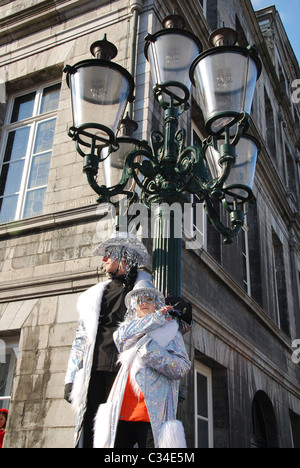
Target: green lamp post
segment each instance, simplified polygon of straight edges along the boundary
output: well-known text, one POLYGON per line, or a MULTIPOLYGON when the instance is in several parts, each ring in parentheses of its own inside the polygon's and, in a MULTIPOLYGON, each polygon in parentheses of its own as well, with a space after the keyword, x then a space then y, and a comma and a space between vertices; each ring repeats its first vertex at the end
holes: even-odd
POLYGON ((124 69, 110 61, 116 56, 116 48, 105 39, 93 45, 91 49, 96 59, 84 61, 65 69, 71 93, 74 123, 68 134, 76 141, 76 149, 84 159, 84 169, 89 183, 98 196, 98 203, 111 201, 118 195, 129 195, 131 200, 139 200, 154 213, 153 260, 153 279, 156 287, 166 295, 181 296, 181 238, 175 234, 183 223, 179 215, 165 216, 165 212, 174 202, 183 205, 190 202, 190 194, 196 194, 205 205, 209 219, 217 230, 224 235, 227 244, 240 232, 244 222, 244 214, 253 195, 252 190, 258 146, 253 137, 246 135, 249 125, 249 116, 256 82, 261 71, 260 61, 254 48, 245 49, 235 45, 236 33, 232 29, 222 28, 211 35, 212 48, 203 53, 199 39, 184 29, 184 19, 174 14, 164 20, 164 29, 146 37, 145 54, 150 66, 154 87, 154 96, 164 110, 165 118, 164 131, 152 130, 150 143, 133 138, 135 123, 127 117, 123 118, 127 103, 133 100, 134 83, 130 74, 124 69), (186 147, 186 130, 177 128, 179 115, 188 109, 192 84, 196 87, 205 119, 206 128, 210 136, 199 145, 186 147), (230 214, 230 226, 224 225, 218 215, 216 205, 221 203, 230 214), (106 175, 106 185, 98 185, 97 176, 100 164, 106 175))

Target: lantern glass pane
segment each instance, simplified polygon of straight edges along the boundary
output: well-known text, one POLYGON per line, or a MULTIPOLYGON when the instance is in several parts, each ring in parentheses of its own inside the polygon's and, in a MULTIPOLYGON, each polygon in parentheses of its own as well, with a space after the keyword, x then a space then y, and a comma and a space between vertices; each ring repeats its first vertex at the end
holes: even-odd
MULTIPOLYGON (((78 128, 83 125, 92 124, 85 130, 89 135, 104 138, 108 137, 103 130, 94 127, 98 125, 107 127, 112 130, 115 134, 126 107, 130 90, 130 85, 126 77, 118 70, 112 67, 108 64, 104 66, 97 65, 83 66, 77 69, 75 73, 71 74, 71 84, 74 126, 78 128)), ((89 143, 89 138, 85 137, 89 143)))
MULTIPOLYGON (((236 161, 232 169, 228 178, 224 184, 223 188, 227 188, 233 186, 246 186, 253 190, 255 171, 258 153, 258 148, 256 144, 252 139, 244 137, 239 142, 236 148, 236 155, 237 153, 236 161)), ((220 155, 219 151, 220 145, 224 143, 224 140, 220 139, 215 146, 216 147, 210 146, 207 150, 207 160, 212 178, 215 179, 221 176, 222 172, 222 165, 219 163, 220 155)), ((231 192, 243 197, 247 197, 247 192, 239 188, 232 188, 231 192)))
POLYGON ((228 51, 216 48, 212 53, 203 57, 196 66, 194 72, 194 77, 198 90, 205 121, 206 123, 212 119, 215 119, 210 124, 211 133, 218 133, 223 130, 226 125, 230 125, 235 117, 244 112, 250 114, 258 74, 257 65, 249 54, 242 53, 241 51, 228 51))
POLYGON ((134 146, 132 143, 128 142, 129 143, 122 142, 119 149, 115 152, 110 152, 110 148, 104 148, 101 153, 101 158, 104 159, 103 163, 103 167, 105 183, 106 187, 113 187, 119 184, 125 164, 126 156, 133 150, 134 146))
POLYGON ((257 145, 250 139, 242 138, 237 146, 237 157, 236 162, 225 184, 224 183, 224 188, 233 185, 244 185, 248 187, 252 190, 254 183, 255 170, 256 166, 258 151, 257 145))
MULTIPOLYGON (((190 91, 191 85, 189 74, 190 65, 199 53, 199 47, 195 41, 190 37, 183 34, 170 32, 157 37, 155 42, 151 42, 148 51, 148 59, 150 63, 151 71, 154 84, 161 84, 172 81, 180 83, 183 85, 190 91)), ((169 87, 169 90, 179 97, 184 99, 184 92, 176 87, 169 87)))
POLYGON ((216 179, 220 177, 222 172, 222 167, 219 162, 220 156, 219 149, 215 147, 210 145, 207 149, 206 152, 206 158, 212 179, 216 179))

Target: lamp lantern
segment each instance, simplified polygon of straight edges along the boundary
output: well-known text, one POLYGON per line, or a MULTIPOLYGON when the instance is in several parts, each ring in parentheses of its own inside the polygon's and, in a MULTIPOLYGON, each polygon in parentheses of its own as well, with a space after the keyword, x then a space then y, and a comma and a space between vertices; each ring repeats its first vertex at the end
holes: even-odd
MULTIPOLYGON (((227 196, 230 196, 244 202, 252 198, 256 163, 260 148, 258 141, 252 135, 244 134, 236 145, 236 156, 227 179, 223 182, 223 190, 227 196)), ((220 152, 220 149, 224 143, 224 138, 214 138, 211 144, 206 147, 206 158, 211 175, 214 180, 216 180, 221 177, 223 170, 222 160, 220 152)))
POLYGON ((93 43, 91 47, 91 51, 95 59, 85 60, 80 62, 73 66, 67 66, 64 70, 67 74, 67 83, 71 91, 71 95, 73 116, 73 126, 69 132, 73 139, 77 141, 79 147, 92 148, 100 148, 114 143, 119 124, 124 114, 127 103, 133 101, 134 80, 128 71, 119 65, 111 61, 118 53, 117 49, 112 43, 108 42, 105 34, 104 40, 93 43))
MULTIPOLYGON (((120 197, 128 196, 133 199, 139 189, 134 178, 138 176, 129 169, 126 173, 125 182, 123 183, 124 177, 121 176, 125 166, 127 155, 135 151, 146 151, 147 155, 151 150, 146 141, 138 140, 134 135, 138 128, 138 124, 130 118, 128 112, 124 119, 121 119, 120 126, 115 143, 116 144, 103 147, 99 153, 100 161, 101 162, 104 176, 105 190, 103 186, 102 188, 106 193, 102 195, 98 201, 105 200, 114 203, 120 200, 120 197), (122 186, 122 191, 120 190, 120 186, 122 186)), ((139 162, 142 156, 139 152, 138 160, 139 162)))
POLYGON ((166 17, 163 23, 164 29, 153 34, 146 35, 145 55, 150 64, 151 73, 155 85, 154 89, 156 98, 160 101, 163 107, 168 107, 173 99, 173 105, 179 106, 188 101, 190 95, 191 83, 189 77, 189 73, 190 65, 197 56, 202 50, 202 45, 198 38, 190 32, 184 30, 185 23, 182 17, 175 14, 166 17))
POLYGON ((190 72, 191 81, 196 86, 199 96, 200 102, 204 117, 207 132, 210 134, 223 134, 225 127, 230 127, 235 132, 235 124, 239 122, 245 115, 250 116, 252 103, 257 79, 260 75, 262 68, 260 60, 254 47, 243 48, 236 45, 237 38, 237 34, 233 29, 223 27, 213 32, 210 37, 210 42, 213 47, 199 55, 192 64, 190 72))

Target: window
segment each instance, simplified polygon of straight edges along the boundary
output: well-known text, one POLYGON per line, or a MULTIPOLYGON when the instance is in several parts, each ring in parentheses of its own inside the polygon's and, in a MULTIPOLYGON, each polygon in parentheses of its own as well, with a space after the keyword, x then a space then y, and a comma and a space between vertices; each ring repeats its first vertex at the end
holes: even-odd
POLYGON ((276 143, 275 139, 276 129, 272 104, 270 99, 265 89, 265 109, 266 131, 266 140, 268 149, 270 154, 274 161, 275 159, 276 161, 276 143))
POLYGON ((54 84, 23 95, 12 97, 9 103, 7 116, 3 132, 1 155, 0 194, 0 224, 24 218, 41 215, 43 211, 50 165, 56 122, 56 114, 58 107, 61 84, 54 84))
POLYGON ((0 407, 8 409, 9 405, 13 379, 15 370, 16 362, 18 351, 18 339, 11 338, 9 339, 1 339, 0 342, 0 407))
POLYGON ((213 448, 213 412, 212 389, 212 370, 196 361, 195 364, 195 373, 194 371, 195 378, 194 382, 195 388, 194 392, 195 396, 195 448, 213 448))
POLYGON ((206 18, 207 14, 207 0, 199 0, 199 2, 203 10, 203 13, 206 18))
MULTIPOLYGON (((185 209, 185 221, 184 225, 185 229, 185 234, 189 240, 186 243, 186 249, 196 250, 202 248, 206 249, 207 247, 206 240, 207 242, 207 237, 206 233, 207 229, 207 216, 205 210, 204 205, 201 201, 198 195, 191 195, 191 202, 190 207, 186 206, 185 209)), ((201 146, 201 142, 199 137, 194 130, 192 133, 192 144, 201 146)))
POLYGON ((279 448, 278 441, 277 422, 275 412, 272 403, 267 394, 262 391, 258 391, 255 396, 252 405, 252 425, 251 448, 279 448))
POLYGON ((247 225, 247 215, 245 218, 245 223, 241 234, 242 250, 241 255, 242 253, 243 267, 243 279, 244 289, 250 297, 251 295, 251 289, 250 268, 249 247, 248 233, 249 229, 247 225))
POLYGON ((257 203, 254 203, 247 215, 246 220, 246 224, 248 229, 247 233, 248 251, 248 262, 250 278, 250 290, 248 293, 262 308, 264 307, 263 298, 263 283, 262 279, 261 258, 261 251, 259 239, 261 238, 260 231, 259 216, 257 208, 257 203))
POLYGON ((206 249, 206 238, 207 238, 206 234, 207 216, 205 211, 204 206, 200 199, 197 195, 191 195, 191 203, 185 205, 184 214, 185 218, 184 222, 185 234, 188 239, 186 242, 185 247, 188 250, 197 250, 202 248, 206 249))
POLYGON ((272 258, 273 266, 273 280, 274 288, 275 304, 276 320, 279 326, 284 333, 290 336, 290 328, 287 295, 285 265, 283 245, 278 237, 273 230, 273 260, 272 258))
POLYGON ((293 448, 300 448, 300 416, 290 410, 290 417, 291 427, 293 442, 293 448))
POLYGON ((285 147, 286 160, 287 168, 287 172, 286 183, 289 189, 294 195, 294 196, 296 200, 297 194, 297 188, 296 173, 297 175, 296 168, 294 162, 294 161, 288 147, 286 145, 285 147))

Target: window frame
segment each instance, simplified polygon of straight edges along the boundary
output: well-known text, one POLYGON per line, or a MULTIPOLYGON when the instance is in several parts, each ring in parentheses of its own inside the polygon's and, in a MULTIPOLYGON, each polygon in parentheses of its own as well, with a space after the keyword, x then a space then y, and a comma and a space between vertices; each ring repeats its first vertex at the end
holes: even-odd
MULTIPOLYGON (((29 218, 33 216, 24 217, 24 213, 26 200, 28 194, 31 190, 28 186, 30 175, 30 171, 35 155, 33 152, 39 126, 44 122, 49 122, 54 119, 57 120, 59 104, 57 109, 42 113, 39 113, 41 109, 43 94, 45 89, 50 88, 57 85, 62 84, 61 80, 56 79, 48 82, 38 87, 29 88, 25 91, 13 93, 9 97, 4 123, 2 130, 0 146, 0 173, 2 172, 7 146, 8 140, 10 133, 28 127, 29 131, 26 153, 24 159, 24 165, 19 190, 15 194, 18 198, 14 219, 7 221, 0 221, 0 224, 17 221, 29 218), (15 100, 23 96, 29 95, 34 92, 36 93, 31 117, 19 120, 11 123, 15 100)), ((35 187, 35 189, 47 188, 47 185, 35 187)), ((53 144, 51 148, 48 152, 53 152, 53 144)), ((6 197, 3 194, 3 199, 6 197)))
POLYGON ((250 261, 249 244, 249 240, 248 236, 249 230, 247 219, 247 214, 245 217, 245 222, 243 226, 241 235, 243 236, 243 241, 242 250, 241 254, 243 259, 243 270, 244 276, 243 280, 244 288, 249 297, 251 297, 251 274, 250 261))
POLYGON ((199 448, 198 445, 198 421, 201 420, 208 422, 208 448, 214 448, 213 420, 213 400, 212 377, 212 370, 198 361, 195 361, 194 366, 194 410, 195 418, 194 422, 195 432, 195 448, 199 448), (207 380, 207 397, 208 417, 203 416, 198 414, 198 395, 197 374, 204 376, 207 380))
POLYGON ((202 2, 199 2, 201 7, 202 8, 204 17, 206 18, 207 16, 208 4, 207 6, 208 0, 202 0, 203 2, 203 7, 201 3, 202 2))
MULTIPOLYGON (((186 249, 191 250, 203 249, 207 252, 207 214, 204 207, 204 203, 201 203, 196 200, 199 198, 197 195, 190 194, 191 207, 190 205, 191 212, 185 219, 185 235, 189 238, 186 242, 186 249), (197 225, 198 217, 201 216, 202 233, 199 229, 197 225)), ((196 145, 197 139, 201 142, 201 136, 199 136, 199 130, 192 121, 191 136, 192 145, 196 145)))
MULTIPOLYGON (((10 403, 13 383, 17 361, 19 349, 19 339, 16 335, 15 337, 11 337, 9 338, 5 337, 0 341, 5 343, 5 356, 10 355, 12 357, 9 363, 5 388, 4 395, 0 397, 0 406, 8 409, 10 403), (7 404, 3 402, 8 402, 7 404)), ((2 363, 0 360, 0 365, 6 365, 6 361, 2 363)), ((0 394, 2 389, 1 387, 0 394)))

